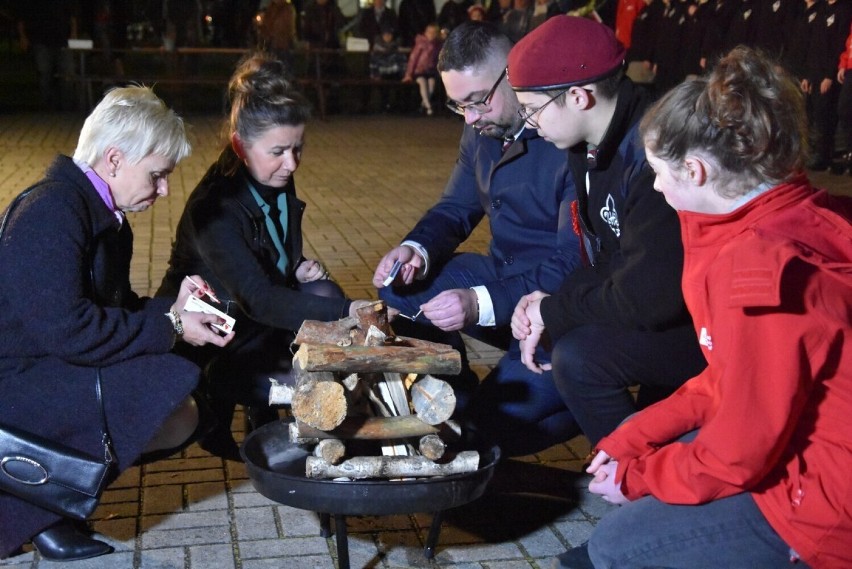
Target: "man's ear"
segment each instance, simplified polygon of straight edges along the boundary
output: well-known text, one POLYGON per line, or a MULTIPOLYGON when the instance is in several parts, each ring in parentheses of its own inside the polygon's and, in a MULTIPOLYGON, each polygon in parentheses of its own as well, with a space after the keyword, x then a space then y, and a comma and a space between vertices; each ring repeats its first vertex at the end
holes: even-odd
POLYGON ((705 161, 699 157, 694 155, 687 155, 684 161, 685 170, 688 181, 693 185, 698 186, 702 186, 707 183, 710 166, 705 161))
POLYGON ((581 86, 574 86, 570 88, 566 94, 566 105, 569 100, 573 105, 582 110, 588 109, 593 105, 594 101, 589 91, 581 86))
POLYGON ((237 132, 232 132, 230 139, 232 148, 236 154, 241 160, 245 160, 245 153, 242 140, 237 132))

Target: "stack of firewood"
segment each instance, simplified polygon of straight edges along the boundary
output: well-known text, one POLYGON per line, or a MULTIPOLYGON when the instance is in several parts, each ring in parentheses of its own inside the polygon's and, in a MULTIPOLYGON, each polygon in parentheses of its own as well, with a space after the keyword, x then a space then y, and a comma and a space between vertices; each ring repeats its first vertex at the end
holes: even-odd
POLYGON ((315 446, 306 463, 306 476, 310 478, 400 478, 440 476, 473 471, 480 465, 477 451, 462 451, 447 457, 446 442, 461 435, 458 426, 450 420, 456 401, 452 386, 433 376, 458 374, 461 368, 460 354, 449 346, 393 335, 384 302, 378 301, 357 310, 357 318, 346 318, 333 322, 305 321, 293 342, 298 347, 293 360, 296 382, 292 391, 273 390, 281 395, 273 403, 289 402, 294 420, 290 425, 290 438, 293 443, 315 446), (350 456, 349 447, 362 449, 367 440, 377 441, 381 454, 350 456))

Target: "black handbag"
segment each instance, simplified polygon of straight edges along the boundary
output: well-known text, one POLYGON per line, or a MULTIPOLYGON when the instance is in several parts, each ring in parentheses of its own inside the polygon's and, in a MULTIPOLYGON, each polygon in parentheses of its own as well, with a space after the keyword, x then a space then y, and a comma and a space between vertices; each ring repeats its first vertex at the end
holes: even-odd
MULTIPOLYGON (((103 457, 96 457, 43 437, 6 424, 0 424, 0 491, 6 492, 33 504, 66 517, 83 520, 93 513, 104 490, 110 481, 115 462, 102 399, 100 369, 96 369, 95 393, 100 412, 103 450, 103 457)), ((0 239, 3 234, 12 211, 31 190, 26 190, 16 198, 6 210, 0 223, 0 239)))
POLYGON ((107 427, 101 392, 100 370, 98 370, 96 380, 96 394, 102 421, 102 431, 103 457, 95 457, 56 442, 11 426, 0 424, 0 489, 23 500, 66 517, 83 520, 89 517, 97 507, 101 494, 110 482, 115 460, 107 427))

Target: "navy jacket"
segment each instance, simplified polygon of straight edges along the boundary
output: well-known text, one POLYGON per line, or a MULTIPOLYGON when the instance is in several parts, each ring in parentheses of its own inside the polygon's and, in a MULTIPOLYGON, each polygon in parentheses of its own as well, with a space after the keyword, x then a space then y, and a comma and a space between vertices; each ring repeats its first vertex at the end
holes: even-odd
POLYGON ((488 251, 500 276, 498 280, 479 284, 486 286, 493 302, 497 326, 509 324, 513 310, 520 297, 536 290, 555 292, 569 273, 580 265, 579 242, 571 223, 571 204, 576 198, 575 186, 569 171, 566 153, 538 136, 534 130, 524 130, 518 140, 503 154, 501 140, 479 135, 473 127, 465 126, 460 145, 459 157, 442 197, 421 219, 405 239, 420 243, 429 252, 430 271, 446 262, 462 242, 467 239, 484 216, 488 216, 492 239, 488 251))
POLYGON ((638 123, 647 105, 645 93, 625 78, 620 88, 614 116, 594 158, 588 156, 585 145, 572 148, 569 154, 572 172, 579 188, 580 218, 587 247, 594 264, 573 272, 556 294, 541 301, 541 312, 545 325, 554 341, 571 328, 586 324, 610 325, 642 330, 659 330, 690 322, 681 291, 683 256, 679 222, 675 211, 653 187, 654 175, 647 163, 642 142, 638 134, 638 123), (587 196, 585 191, 587 172, 591 189, 587 196))

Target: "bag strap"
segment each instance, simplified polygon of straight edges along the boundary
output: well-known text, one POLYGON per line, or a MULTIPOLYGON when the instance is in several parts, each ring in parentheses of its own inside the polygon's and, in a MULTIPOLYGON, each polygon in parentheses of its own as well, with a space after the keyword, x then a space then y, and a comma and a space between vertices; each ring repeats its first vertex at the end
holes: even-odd
POLYGON ((113 452, 112 443, 109 433, 102 395, 101 378, 101 369, 97 367, 96 378, 96 395, 101 418, 102 442, 104 449, 104 459, 106 464, 111 464, 115 462, 115 456, 113 452))
MULTIPOLYGON (((96 374, 96 394, 101 420, 101 425, 102 443, 104 447, 104 463, 110 465, 116 461, 112 443, 108 429, 102 395, 101 380, 101 370, 97 367, 96 374)), ((0 222, 0 237, 1 239, 12 213, 15 208, 33 189, 32 187, 25 190, 14 199, 6 209, 0 222)), ((92 286, 95 286, 93 281, 92 286)))

